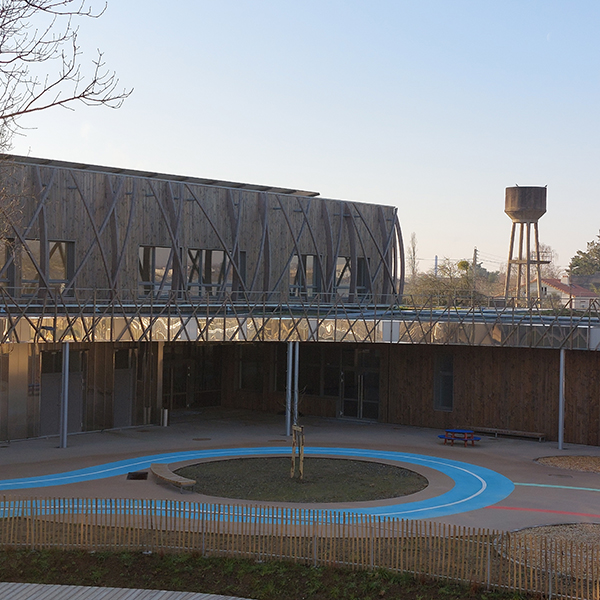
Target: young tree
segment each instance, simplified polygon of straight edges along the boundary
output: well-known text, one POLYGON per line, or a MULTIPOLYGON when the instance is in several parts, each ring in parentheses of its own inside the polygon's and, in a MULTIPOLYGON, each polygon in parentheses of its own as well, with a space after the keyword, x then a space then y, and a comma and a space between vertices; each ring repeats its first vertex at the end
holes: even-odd
POLYGON ((95 12, 86 0, 0 0, 0 151, 6 152, 10 147, 12 137, 19 128, 18 120, 24 115, 57 106, 70 107, 78 101, 87 105, 101 105, 118 108, 130 94, 131 90, 119 90, 119 81, 115 73, 106 69, 101 51, 92 62, 89 74, 84 75, 80 62, 81 52, 78 43, 78 28, 75 21, 81 18, 99 18, 103 13, 107 5, 95 12))
POLYGON ((569 267, 569 273, 572 275, 593 275, 600 272, 600 233, 597 238, 599 239, 588 242, 586 251, 577 251, 576 255, 571 259, 569 267))

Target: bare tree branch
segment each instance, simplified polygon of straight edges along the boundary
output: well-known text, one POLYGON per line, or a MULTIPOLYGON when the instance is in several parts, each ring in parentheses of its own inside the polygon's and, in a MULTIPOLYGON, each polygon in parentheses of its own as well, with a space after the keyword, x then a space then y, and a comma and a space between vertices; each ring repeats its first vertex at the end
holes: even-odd
POLYGON ((89 74, 84 74, 80 63, 81 51, 78 42, 78 27, 74 24, 78 18, 100 18, 106 9, 106 4, 98 11, 94 11, 87 0, 0 0, 0 151, 8 149, 12 135, 19 129, 18 119, 26 114, 41 111, 56 106, 71 108, 74 103, 81 102, 89 106, 102 105, 117 109, 130 94, 131 90, 121 89, 116 73, 107 69, 100 51, 92 62, 89 74))

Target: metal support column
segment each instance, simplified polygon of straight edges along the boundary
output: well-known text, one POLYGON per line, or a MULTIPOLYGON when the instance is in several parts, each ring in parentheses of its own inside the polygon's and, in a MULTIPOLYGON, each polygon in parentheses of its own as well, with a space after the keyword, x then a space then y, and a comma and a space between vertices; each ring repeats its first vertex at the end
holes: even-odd
POLYGON ((67 448, 68 418, 68 407, 69 385, 69 342, 67 341, 63 343, 62 362, 62 383, 61 406, 60 433, 60 448, 67 448))
POLYGON ((290 437, 292 433, 291 426, 292 402, 292 382, 293 360, 293 342, 287 342, 287 361, 286 384, 286 436, 290 437))
POLYGON ((563 451, 564 435, 564 419, 565 397, 565 348, 560 348, 560 363, 559 386, 559 401, 558 434, 558 449, 563 451))
POLYGON ((298 389, 299 367, 299 342, 294 342, 295 349, 294 362, 294 378, 293 401, 293 425, 298 425, 298 389))

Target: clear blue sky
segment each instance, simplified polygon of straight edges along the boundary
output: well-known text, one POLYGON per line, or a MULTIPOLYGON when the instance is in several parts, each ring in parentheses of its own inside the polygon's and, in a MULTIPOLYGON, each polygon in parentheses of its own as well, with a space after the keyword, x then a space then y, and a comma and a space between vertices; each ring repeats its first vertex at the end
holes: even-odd
POLYGON ((80 36, 84 65, 100 47, 110 68, 117 71, 123 85, 136 89, 119 111, 79 106, 73 111, 56 109, 25 118, 21 124, 32 129, 16 140, 13 152, 33 156, 319 191, 322 196, 396 205, 406 243, 415 231, 422 270, 432 267, 432 257, 470 258, 476 245, 492 270, 506 258, 511 220, 503 212, 505 187, 515 185, 548 185, 548 213, 540 220, 540 238, 558 252, 561 266, 598 234, 600 226, 600 3, 596 0, 228 0, 109 0, 107 12, 98 20, 81 23, 80 36))

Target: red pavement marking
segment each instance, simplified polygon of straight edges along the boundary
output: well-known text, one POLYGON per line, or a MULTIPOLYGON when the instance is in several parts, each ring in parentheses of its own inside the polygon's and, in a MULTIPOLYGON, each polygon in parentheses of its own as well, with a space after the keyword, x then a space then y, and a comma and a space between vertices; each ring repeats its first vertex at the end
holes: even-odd
POLYGON ((600 515, 594 514, 573 512, 552 510, 541 509, 527 508, 514 507, 492 506, 488 506, 487 509, 513 510, 518 511, 538 512, 558 514, 567 515, 589 517, 596 518, 600 519, 600 515))

